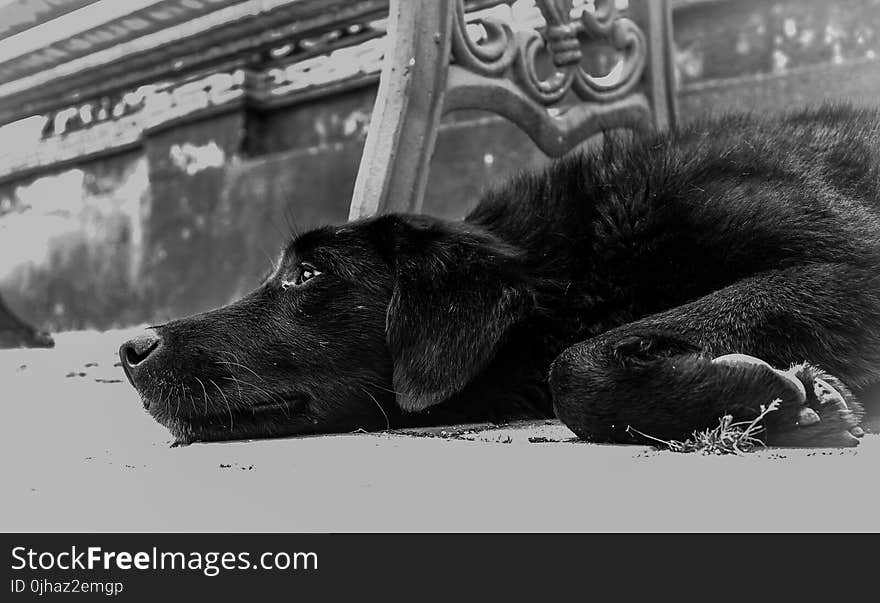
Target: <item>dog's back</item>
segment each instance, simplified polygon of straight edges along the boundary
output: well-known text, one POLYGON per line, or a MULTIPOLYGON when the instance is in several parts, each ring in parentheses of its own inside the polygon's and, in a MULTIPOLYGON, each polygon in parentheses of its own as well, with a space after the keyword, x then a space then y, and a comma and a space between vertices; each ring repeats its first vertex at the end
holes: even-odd
POLYGON ((761 271, 808 263, 841 262, 878 265, 880 253, 880 112, 842 107, 827 107, 778 119, 733 116, 694 125, 683 131, 630 143, 610 136, 596 153, 563 159, 542 173, 525 175, 490 193, 466 219, 525 249, 534 263, 534 269, 545 277, 564 280, 616 314, 632 319, 679 304, 761 271))

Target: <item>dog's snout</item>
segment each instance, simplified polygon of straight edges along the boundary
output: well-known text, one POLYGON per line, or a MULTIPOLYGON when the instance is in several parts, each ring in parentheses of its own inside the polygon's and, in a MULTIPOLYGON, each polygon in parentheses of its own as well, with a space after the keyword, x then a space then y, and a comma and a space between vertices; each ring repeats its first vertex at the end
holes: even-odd
POLYGON ((144 363, 147 359, 159 346, 161 342, 161 338, 153 330, 149 330, 144 333, 126 342, 120 347, 119 354, 123 366, 127 369, 133 369, 144 363))

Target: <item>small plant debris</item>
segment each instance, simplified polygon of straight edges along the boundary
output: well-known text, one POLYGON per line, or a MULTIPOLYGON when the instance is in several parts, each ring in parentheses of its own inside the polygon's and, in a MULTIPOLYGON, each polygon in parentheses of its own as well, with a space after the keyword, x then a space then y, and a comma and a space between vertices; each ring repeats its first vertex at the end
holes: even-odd
POLYGON ((726 415, 721 418, 717 427, 700 431, 696 431, 685 441, 663 440, 646 434, 628 425, 626 433, 633 433, 656 443, 657 447, 671 451, 683 453, 698 452, 704 454, 721 455, 732 454, 741 455, 761 448, 765 448, 765 444, 758 437, 764 430, 762 421, 768 414, 777 410, 781 401, 777 399, 766 406, 761 404, 759 416, 750 421, 733 422, 732 415, 726 415))
POLYGON ((580 441, 578 437, 568 438, 562 438, 562 439, 550 437, 538 436, 528 436, 528 442, 533 443, 575 443, 580 441))

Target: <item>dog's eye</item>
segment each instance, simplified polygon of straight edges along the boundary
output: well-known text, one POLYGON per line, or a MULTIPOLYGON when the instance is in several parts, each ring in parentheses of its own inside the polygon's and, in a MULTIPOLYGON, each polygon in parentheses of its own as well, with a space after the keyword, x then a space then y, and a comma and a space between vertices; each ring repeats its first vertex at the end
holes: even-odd
POLYGON ((321 274, 318 270, 311 266, 307 265, 302 265, 300 270, 296 278, 297 284, 301 284, 321 274))
POLYGON ((282 280, 282 289, 286 290, 291 287, 299 286, 321 274, 315 267, 305 263, 298 265, 296 274, 292 280, 282 280))

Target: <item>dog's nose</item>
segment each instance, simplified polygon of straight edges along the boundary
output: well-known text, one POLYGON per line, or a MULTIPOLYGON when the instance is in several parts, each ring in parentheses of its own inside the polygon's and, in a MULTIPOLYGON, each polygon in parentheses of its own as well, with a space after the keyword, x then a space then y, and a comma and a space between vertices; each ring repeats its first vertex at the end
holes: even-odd
POLYGON ((119 354, 121 362, 126 371, 134 369, 143 364, 152 353, 158 348, 161 343, 161 337, 152 330, 147 330, 142 334, 122 344, 119 350, 119 354))

